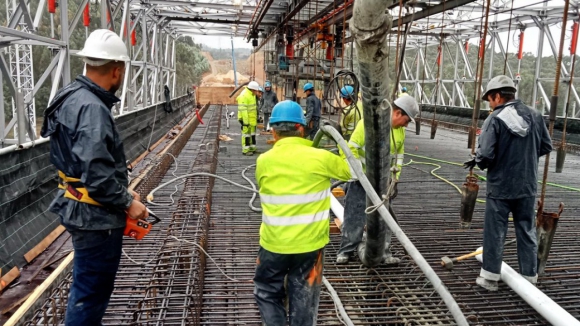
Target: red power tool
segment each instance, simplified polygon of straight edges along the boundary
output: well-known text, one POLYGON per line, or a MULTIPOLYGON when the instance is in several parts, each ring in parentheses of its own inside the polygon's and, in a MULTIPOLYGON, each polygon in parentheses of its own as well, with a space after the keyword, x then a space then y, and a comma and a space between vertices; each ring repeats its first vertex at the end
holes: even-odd
POLYGON ((126 221, 126 227, 124 231, 124 235, 130 237, 137 239, 135 240, 140 240, 147 235, 150 231, 153 225, 161 221, 152 211, 147 208, 149 215, 155 219, 151 222, 141 219, 133 219, 127 216, 126 221))

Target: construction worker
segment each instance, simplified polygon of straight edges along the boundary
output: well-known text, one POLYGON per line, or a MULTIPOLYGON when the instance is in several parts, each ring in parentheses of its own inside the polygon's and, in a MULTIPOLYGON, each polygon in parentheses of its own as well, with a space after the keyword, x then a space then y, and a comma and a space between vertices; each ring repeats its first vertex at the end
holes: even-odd
POLYGON ((302 109, 297 103, 287 100, 279 103, 274 106, 270 122, 274 138, 276 142, 273 148, 263 154, 257 159, 256 178, 260 188, 260 198, 263 211, 260 232, 260 244, 254 281, 255 286, 254 293, 264 325, 271 326, 285 326, 287 318, 284 303, 287 292, 289 304, 289 326, 310 326, 316 324, 324 256, 324 247, 329 241, 330 179, 349 180, 352 176, 348 164, 340 157, 330 152, 312 147, 312 142, 304 138, 306 125, 302 109), (287 277, 287 289, 285 289, 285 277, 287 277))
POLYGON ((125 69, 125 62, 130 60, 126 47, 121 38, 113 32, 106 29, 99 29, 92 32, 87 39, 83 49, 76 54, 82 57, 86 65, 86 75, 77 77, 75 81, 59 91, 45 111, 41 133, 43 137, 50 137, 50 161, 58 169, 60 178, 59 190, 49 209, 60 216, 61 222, 71 235, 74 249, 73 276, 65 319, 65 325, 100 325, 111 295, 121 256, 122 240, 127 216, 134 219, 146 218, 148 214, 137 193, 128 190, 128 179, 125 155, 121 138, 116 129, 111 109, 120 100, 114 94, 122 85, 125 69))
POLYGON ((537 245, 534 206, 537 190, 538 159, 552 150, 552 143, 542 115, 537 111, 523 104, 521 100, 515 99, 516 88, 511 78, 501 75, 490 79, 482 99, 488 102, 493 111, 484 122, 479 139, 475 158, 465 163, 465 167, 471 169, 477 165, 481 169, 487 169, 486 203, 483 242, 483 265, 476 283, 487 290, 497 291, 500 277, 504 246, 508 225, 508 215, 512 213, 516 234, 519 269, 522 276, 533 284, 537 283, 537 245))
POLYGON ((404 96, 409 96, 408 91, 406 87, 402 87, 401 90, 400 95, 399 93, 399 97, 404 96))
POLYGON ((249 156, 253 155, 256 150, 256 135, 258 98, 260 94, 260 87, 258 83, 254 81, 248 82, 248 84, 236 99, 238 106, 238 120, 241 124, 242 138, 242 153, 249 156))
MULTIPOLYGON (((350 182, 346 196, 345 209, 344 214, 345 218, 342 227, 341 243, 336 262, 338 264, 346 264, 354 254, 362 240, 366 221, 366 216, 365 212, 366 204, 366 194, 359 181, 350 182)), ((389 194, 391 199, 395 198, 397 191, 396 184, 400 176, 403 160, 404 152, 405 128, 410 121, 414 122, 414 118, 419 112, 419 107, 415 99, 409 96, 404 96, 395 100, 393 104, 393 109, 391 117, 391 133, 390 140, 391 165, 393 172, 391 176, 392 182, 395 182, 393 193, 389 194)), ((360 159, 364 170, 365 166, 365 154, 364 121, 361 120, 357 125, 348 143, 349 147, 356 158, 360 159)), ((392 256, 390 249, 391 232, 387 228, 387 242, 385 250, 384 261, 389 264, 394 264, 398 263, 399 259, 392 256)))
POLYGON ((272 85, 270 81, 266 81, 264 85, 265 91, 263 97, 263 103, 262 108, 264 119, 264 131, 269 131, 269 119, 273 108, 278 102, 277 94, 272 90, 272 85))
POLYGON ((314 87, 312 83, 306 83, 303 88, 304 91, 307 96, 306 101, 306 115, 305 113, 306 124, 308 128, 308 137, 312 140, 318 131, 321 114, 321 101, 317 97, 314 91, 314 87))
POLYGON ((347 107, 343 110, 340 122, 340 125, 343 138, 347 141, 349 140, 354 130, 358 123, 362 118, 363 110, 362 106, 362 102, 359 98, 355 106, 354 101, 354 90, 353 86, 347 85, 342 88, 340 92, 340 96, 347 107))

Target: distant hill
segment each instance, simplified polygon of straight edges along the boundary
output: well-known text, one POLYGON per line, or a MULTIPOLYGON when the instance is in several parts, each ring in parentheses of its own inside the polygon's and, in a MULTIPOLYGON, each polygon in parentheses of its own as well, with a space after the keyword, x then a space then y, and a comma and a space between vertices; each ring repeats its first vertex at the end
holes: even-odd
MULTIPOLYGON (((210 53, 214 60, 232 59, 231 58, 232 53, 231 49, 219 49, 210 47, 202 44, 202 50, 210 53)), ((236 60, 244 60, 248 59, 251 53, 251 49, 243 48, 236 48, 235 51, 236 60)))

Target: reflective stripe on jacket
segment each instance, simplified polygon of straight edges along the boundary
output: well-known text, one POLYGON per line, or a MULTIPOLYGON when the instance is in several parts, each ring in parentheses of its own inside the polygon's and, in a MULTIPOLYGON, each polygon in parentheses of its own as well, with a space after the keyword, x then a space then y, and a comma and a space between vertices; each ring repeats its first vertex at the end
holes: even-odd
POLYGON ((325 246, 329 241, 329 236, 330 182, 330 178, 347 181, 351 178, 349 166, 341 157, 324 150, 313 148, 311 141, 297 137, 290 137, 278 140, 272 149, 258 157, 256 169, 256 178, 260 188, 260 198, 263 211, 260 232, 260 246, 271 252, 285 254, 305 253, 317 250, 325 246))
POLYGON ((242 120, 244 125, 255 126, 257 125, 257 100, 255 95, 246 87, 242 92, 236 99, 238 106, 238 120, 242 120))
MULTIPOLYGON (((397 128, 391 128, 393 137, 390 136, 390 143, 391 165, 392 167, 395 163, 399 170, 396 175, 396 179, 399 179, 404 158, 404 152, 405 130, 404 126, 397 128)), ((364 121, 361 120, 357 125, 348 143, 349 147, 353 153, 353 155, 361 161, 364 170, 366 171, 365 146, 364 125, 364 121)), ((341 156, 345 156, 344 155, 341 150, 341 156)))

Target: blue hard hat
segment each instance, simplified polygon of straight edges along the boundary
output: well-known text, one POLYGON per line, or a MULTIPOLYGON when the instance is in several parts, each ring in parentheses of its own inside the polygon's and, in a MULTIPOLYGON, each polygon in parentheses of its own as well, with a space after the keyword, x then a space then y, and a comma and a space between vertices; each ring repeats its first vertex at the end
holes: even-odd
POLYGON ((407 88, 406 87, 402 87, 402 92, 407 92, 407 88))
POLYGON ((269 121, 271 125, 272 124, 285 122, 294 123, 298 123, 305 126, 305 121, 304 114, 301 107, 298 103, 289 100, 285 100, 276 104, 273 109, 272 114, 269 121))
POLYGON ((267 87, 271 87, 272 86, 271 82, 267 80, 268 81, 265 81, 264 87, 267 88, 267 87))
POLYGON ((261 87, 259 87, 259 90, 260 92, 264 92, 264 89, 261 87))
POLYGON ((353 95, 354 89, 351 85, 347 85, 343 87, 340 92, 340 96, 343 98, 351 98, 353 95))
POLYGON ((313 89, 314 87, 312 83, 306 83, 303 88, 304 91, 307 91, 313 89))

